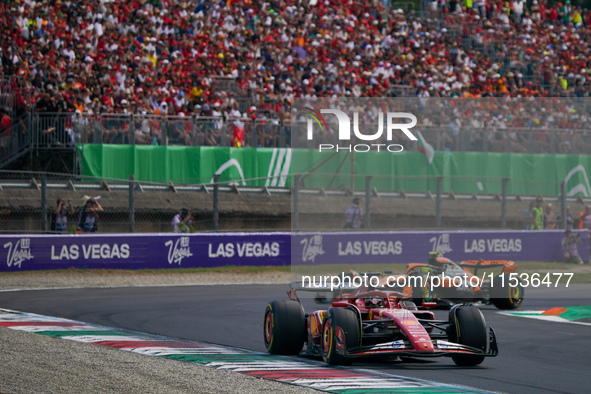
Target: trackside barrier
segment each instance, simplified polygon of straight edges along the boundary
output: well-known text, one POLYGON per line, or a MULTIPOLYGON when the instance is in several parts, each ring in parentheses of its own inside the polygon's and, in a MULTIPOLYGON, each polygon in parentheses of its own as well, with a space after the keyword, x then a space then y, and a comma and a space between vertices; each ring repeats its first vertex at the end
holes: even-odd
MULTIPOLYGON (((329 233, 295 233, 292 240, 292 265, 353 264, 373 264, 427 262, 429 252, 441 252, 447 257, 457 262, 470 259, 528 261, 550 262, 563 260, 561 245, 564 235, 564 230, 518 231, 443 231, 421 232, 351 232, 329 233)), ((581 241, 578 250, 583 261, 589 261, 589 232, 585 230, 573 230, 574 234, 579 234, 581 241)))
POLYGON ((290 233, 268 233, 188 234, 170 234, 147 234, 137 235, 117 234, 96 236, 83 234, 58 236, 52 235, 6 236, 0 237, 0 271, 48 270, 74 268, 85 269, 147 269, 217 267, 232 265, 265 266, 276 266, 289 265, 290 257, 290 233))
MULTIPOLYGON (((285 266, 291 264, 361 264, 425 262, 429 251, 443 251, 445 256, 457 261, 469 259, 504 259, 518 261, 558 261, 562 259, 561 244, 564 234, 559 230, 544 231, 399 232, 379 232, 367 233, 355 232, 321 233, 286 233, 138 234, 87 235, 12 235, 0 237, 0 271, 48 270, 74 268, 85 269, 147 269, 216 267, 232 265, 243 266, 285 266)), ((589 261, 589 232, 574 230, 581 236, 580 255, 584 261, 589 261)))

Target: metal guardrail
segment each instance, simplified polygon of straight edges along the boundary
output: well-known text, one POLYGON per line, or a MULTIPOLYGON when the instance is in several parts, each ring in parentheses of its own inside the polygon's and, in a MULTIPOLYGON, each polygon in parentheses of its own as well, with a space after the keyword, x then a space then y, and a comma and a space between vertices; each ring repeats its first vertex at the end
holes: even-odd
MULTIPOLYGON (((170 220, 175 213, 161 204, 154 204, 154 193, 167 193, 178 196, 172 199, 163 196, 155 197, 173 201, 198 201, 195 206, 195 227, 205 231, 219 229, 219 216, 221 211, 228 227, 236 229, 240 226, 257 229, 256 223, 267 223, 276 219, 276 214, 256 217, 257 208, 251 207, 237 214, 234 208, 221 210, 218 203, 220 194, 232 194, 236 197, 254 195, 281 196, 291 198, 291 213, 288 208, 280 214, 291 216, 292 228, 298 229, 298 217, 303 208, 305 216, 310 205, 332 203, 327 197, 360 198, 365 202, 364 212, 371 212, 370 207, 381 200, 390 207, 389 199, 410 200, 420 200, 425 209, 434 212, 434 226, 441 229, 444 210, 443 201, 469 201, 490 202, 496 207, 500 204, 499 216, 492 219, 499 228, 507 228, 507 202, 513 202, 527 204, 542 196, 538 195, 509 195, 507 191, 508 178, 488 178, 492 182, 497 182, 496 193, 469 194, 443 190, 443 181, 449 178, 441 176, 433 177, 437 186, 435 190, 378 190, 371 185, 374 177, 362 175, 366 188, 351 191, 341 186, 326 189, 305 187, 303 177, 297 174, 292 176, 292 187, 269 187, 227 182, 219 183, 216 176, 210 183, 185 184, 137 182, 131 176, 129 180, 88 181, 73 177, 57 179, 50 179, 60 174, 42 173, 29 173, 30 179, 0 179, 2 227, 0 232, 55 232, 52 226, 58 205, 54 205, 55 198, 66 204, 68 221, 67 232, 73 231, 90 196, 103 196, 99 201, 103 205, 99 215, 103 224, 98 231, 103 232, 147 232, 170 231, 170 220), (200 197, 190 197, 191 193, 199 193, 200 197), (33 192, 24 193, 27 189, 33 192)), ((563 181, 560 194, 542 197, 545 203, 553 203, 562 210, 561 217, 565 218, 569 203, 590 204, 591 198, 567 197, 563 181)), ((472 177, 451 177, 455 180, 472 181, 472 177)), ((332 212, 333 218, 340 220, 343 212, 332 212)), ((4 172, 4 176, 19 176, 14 172, 4 172)), ((247 181, 260 183, 263 179, 251 179, 247 181)), ((513 225, 516 220, 514 209, 511 218, 513 225)), ((422 183, 426 177, 413 177, 422 183)), ((369 214, 365 227, 370 228, 369 214)))
MULTIPOLYGON (((45 183, 47 190, 96 191, 128 191, 130 182, 116 181, 111 182, 101 181, 53 180, 49 179, 45 183)), ((187 184, 175 184, 171 182, 167 184, 144 183, 135 181, 135 189, 141 192, 172 192, 212 193, 215 186, 211 183, 187 184)), ((237 184, 221 183, 217 186, 219 191, 224 193, 247 194, 289 195, 293 192, 291 187, 247 186, 237 184)), ((300 187, 297 192, 301 195, 344 197, 365 197, 364 191, 336 190, 328 190, 321 188, 304 188, 300 187)), ((435 195, 428 191, 424 192, 402 191, 391 191, 372 189, 373 197, 382 198, 434 199, 435 195)), ((41 178, 31 178, 29 179, 0 179, 0 190, 7 190, 40 189, 41 178)), ((498 193, 493 194, 487 193, 456 193, 452 192, 441 192, 442 199, 457 200, 471 200, 488 201, 499 200, 502 196, 498 193)), ((525 202, 534 201, 539 195, 528 195, 506 194, 507 201, 516 201, 525 202)), ((591 203, 591 197, 566 197, 566 202, 578 202, 591 203)), ((561 202, 561 196, 545 196, 544 199, 550 202, 561 202)))
POLYGON ((38 113, 32 118, 32 148, 50 148, 70 146, 80 143, 126 144, 176 145, 199 146, 231 146, 235 121, 242 122, 245 129, 243 146, 279 147, 280 140, 285 147, 286 139, 279 138, 281 133, 285 133, 286 123, 276 119, 264 117, 260 118, 245 118, 202 116, 191 117, 183 116, 169 116, 134 114, 112 114, 106 113, 99 115, 72 113, 38 113))
MULTIPOLYGON (((471 152, 514 153, 571 154, 589 154, 591 150, 591 130, 564 128, 508 128, 435 125, 428 126, 422 125, 415 128, 421 132, 427 142, 432 145, 435 151, 471 152)), ((293 126, 290 131, 294 137, 292 141, 292 146, 300 148, 315 148, 319 143, 338 144, 337 133, 327 133, 319 137, 315 137, 314 144, 304 138, 307 126, 305 122, 299 120, 289 123, 293 126)), ((419 148, 416 142, 403 140, 399 143, 404 146, 404 151, 415 151, 419 148)), ((378 129, 378 124, 366 124, 367 129, 371 130, 378 129)), ((377 142, 388 143, 385 139, 377 142)))
MULTIPOLYGON (((195 117, 119 114, 38 113, 16 119, 5 136, 0 154, 0 165, 5 165, 29 150, 52 149, 65 149, 78 154, 73 148, 78 144, 92 143, 113 144, 211 146, 234 146, 235 129, 244 128, 242 147, 286 147, 311 148, 310 141, 304 140, 306 125, 300 118, 293 121, 289 119, 283 120, 272 118, 195 117)), ((436 151, 452 151, 518 153, 587 154, 591 151, 591 130, 585 125, 577 125, 581 128, 537 127, 518 128, 474 127, 464 124, 460 126, 442 125, 422 125, 417 128, 436 151)), ((326 133, 314 143, 335 143, 337 133, 326 133)), ((416 151, 418 147, 416 143, 404 141, 404 150, 416 151)), ((580 112, 588 110, 586 105, 580 108, 580 112)), ((367 123, 367 128, 378 127, 367 123)), ((75 164, 81 158, 75 157, 75 164)), ((281 105, 277 102, 269 105, 281 105)))
MULTIPOLYGON (((65 181, 47 180, 44 186, 49 190, 89 191, 128 191, 129 187, 129 182, 94 182, 69 180, 65 181)), ((170 184, 160 184, 135 182, 136 190, 143 192, 185 192, 212 193, 214 189, 214 184, 199 184, 185 185, 169 183, 170 184)), ((290 195, 290 188, 286 187, 252 186, 230 185, 219 184, 218 188, 220 192, 228 193, 247 194, 290 195)), ((33 178, 23 180, 4 180, 0 179, 0 190, 7 190, 40 189, 41 179, 33 178)))

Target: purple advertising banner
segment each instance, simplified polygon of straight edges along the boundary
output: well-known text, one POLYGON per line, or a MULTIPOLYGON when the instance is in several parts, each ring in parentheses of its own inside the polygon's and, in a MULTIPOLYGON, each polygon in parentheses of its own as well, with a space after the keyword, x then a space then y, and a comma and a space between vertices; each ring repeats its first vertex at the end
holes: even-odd
MULTIPOLYGON (((403 263, 426 262, 429 252, 442 252, 444 256, 456 261, 475 259, 493 260, 534 261, 546 262, 563 260, 562 241, 565 237, 563 230, 548 230, 546 231, 448 231, 426 232, 352 232, 330 233, 304 233, 294 234, 292 241, 292 264, 349 264, 378 263, 403 263)), ((573 233, 580 235, 581 243, 578 250, 583 261, 589 261, 589 232, 585 230, 574 230, 573 233)))
POLYGON ((65 269, 69 268, 142 269, 214 267, 233 265, 266 266, 290 265, 290 233, 239 233, 217 234, 170 234, 124 234, 102 235, 34 235, 0 236, 0 271, 39 270, 65 269))
MULTIPOLYGON (((123 234, 101 235, 9 235, 0 237, 0 271, 45 270, 76 268, 141 269, 218 267, 231 265, 244 266, 287 266, 291 263, 298 264, 400 263, 423 262, 428 258, 428 252, 437 251, 456 261, 471 259, 504 259, 518 261, 562 261, 561 243, 564 237, 563 230, 544 231, 482 231, 416 232, 352 232, 330 233, 295 233, 260 233, 192 234, 123 234)), ((576 230, 582 241, 578 248, 583 261, 589 261, 589 232, 576 230)))

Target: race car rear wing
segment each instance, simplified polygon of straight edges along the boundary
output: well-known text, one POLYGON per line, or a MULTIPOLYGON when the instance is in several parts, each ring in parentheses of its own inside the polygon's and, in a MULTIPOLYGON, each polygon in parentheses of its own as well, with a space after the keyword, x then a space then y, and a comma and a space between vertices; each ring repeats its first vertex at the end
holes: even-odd
POLYGON ((518 268, 514 261, 506 260, 484 260, 480 259, 478 260, 466 260, 459 263, 460 267, 467 267, 474 268, 474 274, 478 275, 477 274, 478 269, 496 267, 503 267, 502 273, 513 273, 518 268))
POLYGON ((346 294, 350 293, 358 289, 354 287, 345 287, 340 286, 333 289, 330 288, 330 286, 316 287, 309 287, 303 286, 302 282, 291 282, 290 285, 290 290, 286 292, 290 300, 296 301, 300 302, 300 301, 297 295, 298 291, 308 292, 312 292, 317 293, 317 299, 319 300, 325 296, 319 297, 318 294, 323 293, 338 293, 341 299, 343 299, 344 292, 342 291, 344 290, 346 294))

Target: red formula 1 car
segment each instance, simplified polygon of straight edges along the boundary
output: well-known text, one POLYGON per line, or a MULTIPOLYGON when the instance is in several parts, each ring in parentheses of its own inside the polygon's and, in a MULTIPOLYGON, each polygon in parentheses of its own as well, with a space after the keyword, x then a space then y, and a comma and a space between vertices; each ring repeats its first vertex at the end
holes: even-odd
MULTIPOLYGON (((448 307, 460 303, 477 303, 492 304, 501 309, 515 309, 522 305, 524 297, 524 288, 521 284, 515 271, 517 267, 513 261, 503 260, 469 260, 456 263, 436 253, 430 253, 431 256, 427 264, 422 263, 408 264, 406 278, 420 278, 420 281, 412 280, 402 281, 408 285, 403 288, 390 288, 390 290, 398 290, 419 305, 424 301, 431 302, 436 302, 438 306, 448 307), (492 274, 491 270, 500 268, 500 274, 492 274), (423 286, 415 286, 415 284, 420 282, 423 286), (458 279, 454 284, 454 278, 458 279)), ((388 281, 388 277, 381 279, 381 284, 384 289, 388 281)), ((400 275, 394 275, 389 282, 394 283, 393 279, 400 275)))
MULTIPOLYGON (((429 310, 418 310, 413 302, 405 300, 401 293, 392 291, 379 291, 361 287, 349 294, 343 294, 340 301, 333 302, 327 310, 317 310, 307 315, 296 294, 294 285, 288 293, 290 300, 273 301, 266 307, 264 319, 264 340, 267 351, 272 354, 298 355, 306 344, 306 354, 322 357, 327 364, 348 365, 354 358, 381 355, 394 355, 406 357, 430 357, 449 356, 458 366, 473 366, 482 363, 485 357, 498 355, 498 349, 494 331, 487 324, 480 310, 472 306, 458 305, 451 308, 448 320, 435 320, 433 312, 429 310)), ((433 307, 435 303, 422 303, 424 308, 433 307)))

